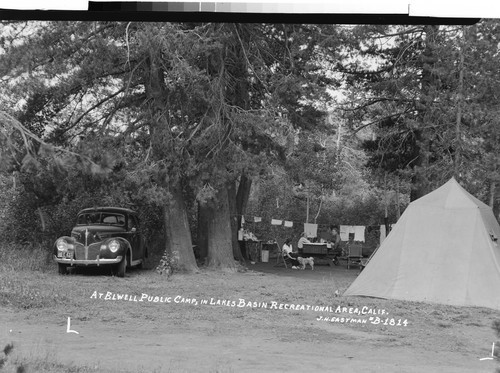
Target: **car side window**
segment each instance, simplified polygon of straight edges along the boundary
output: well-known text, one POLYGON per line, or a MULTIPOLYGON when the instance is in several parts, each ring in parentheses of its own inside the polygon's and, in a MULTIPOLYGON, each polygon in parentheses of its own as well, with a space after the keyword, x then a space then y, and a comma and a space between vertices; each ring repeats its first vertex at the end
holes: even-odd
POLYGON ((104 216, 102 222, 105 224, 118 224, 118 220, 116 216, 115 215, 112 215, 108 216, 104 216))
POLYGON ((102 218, 102 222, 103 224, 114 225, 122 226, 125 225, 125 218, 123 215, 111 214, 103 214, 102 218))
POLYGON ((135 217, 136 216, 130 215, 128 217, 128 224, 127 228, 129 231, 133 229, 133 228, 137 229, 138 227, 137 221, 135 217))

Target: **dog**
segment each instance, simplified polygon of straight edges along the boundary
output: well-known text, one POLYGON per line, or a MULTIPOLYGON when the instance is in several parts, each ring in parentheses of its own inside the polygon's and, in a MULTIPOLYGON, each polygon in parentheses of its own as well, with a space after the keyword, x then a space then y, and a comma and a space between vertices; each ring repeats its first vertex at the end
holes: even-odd
POLYGON ((311 268, 311 270, 314 270, 314 258, 312 257, 306 258, 298 257, 297 259, 301 266, 300 270, 301 269, 303 270, 305 269, 307 264, 309 264, 311 268))

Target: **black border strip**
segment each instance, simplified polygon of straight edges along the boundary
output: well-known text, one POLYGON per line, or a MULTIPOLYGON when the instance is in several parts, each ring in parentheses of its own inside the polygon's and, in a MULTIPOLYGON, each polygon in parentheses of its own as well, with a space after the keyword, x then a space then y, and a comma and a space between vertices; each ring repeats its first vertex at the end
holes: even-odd
POLYGON ((413 17, 403 14, 329 14, 323 13, 319 14, 301 13, 234 13, 198 12, 184 11, 180 12, 154 11, 113 10, 107 7, 107 3, 100 3, 89 2, 89 11, 47 10, 35 10, 31 11, 21 10, 0 9, 0 19, 5 20, 55 20, 62 21, 67 20, 102 21, 138 21, 161 22, 169 21, 188 22, 232 22, 255 23, 291 23, 344 24, 389 24, 412 25, 432 24, 439 25, 471 25, 479 22, 481 18, 454 18, 432 17, 413 17))

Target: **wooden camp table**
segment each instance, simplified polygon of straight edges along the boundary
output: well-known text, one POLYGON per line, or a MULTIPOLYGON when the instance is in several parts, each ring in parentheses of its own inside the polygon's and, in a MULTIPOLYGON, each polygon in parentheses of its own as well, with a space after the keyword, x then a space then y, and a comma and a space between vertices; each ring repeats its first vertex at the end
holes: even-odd
POLYGON ((328 265, 332 266, 333 262, 332 257, 330 257, 329 249, 331 248, 331 244, 325 243, 304 243, 302 249, 299 249, 299 255, 303 257, 312 257, 321 261, 316 264, 322 264, 320 263, 326 261, 328 265))

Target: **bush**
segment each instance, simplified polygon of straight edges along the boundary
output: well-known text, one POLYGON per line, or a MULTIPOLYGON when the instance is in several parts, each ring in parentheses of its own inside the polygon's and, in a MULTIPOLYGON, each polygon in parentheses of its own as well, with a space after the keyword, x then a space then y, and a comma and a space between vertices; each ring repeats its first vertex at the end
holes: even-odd
POLYGON ((15 243, 27 246, 39 246, 50 252, 56 239, 63 235, 68 235, 74 225, 77 213, 84 208, 98 206, 114 206, 130 208, 136 210, 139 214, 144 235, 147 239, 150 252, 157 250, 163 252, 164 248, 162 230, 163 220, 161 207, 143 201, 140 196, 135 196, 119 187, 110 187, 109 182, 95 185, 90 190, 81 190, 72 197, 68 196, 53 200, 51 204, 40 206, 40 202, 34 194, 26 190, 21 185, 16 188, 4 182, 0 184, 0 243, 6 244, 15 243))
POLYGON ((38 244, 31 245, 16 243, 0 243, 0 263, 2 263, 1 268, 5 270, 18 271, 53 271, 53 264, 51 260, 51 253, 44 247, 38 244))

